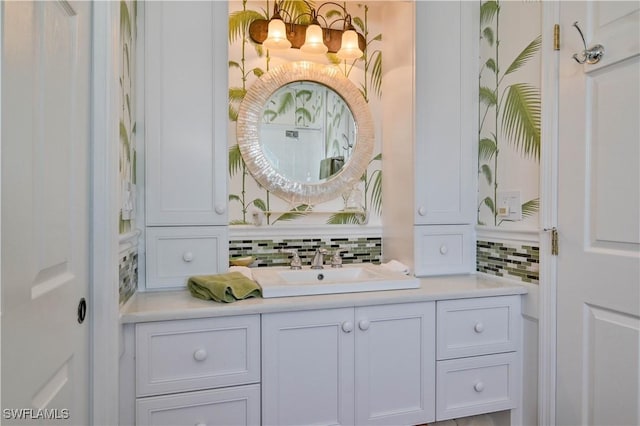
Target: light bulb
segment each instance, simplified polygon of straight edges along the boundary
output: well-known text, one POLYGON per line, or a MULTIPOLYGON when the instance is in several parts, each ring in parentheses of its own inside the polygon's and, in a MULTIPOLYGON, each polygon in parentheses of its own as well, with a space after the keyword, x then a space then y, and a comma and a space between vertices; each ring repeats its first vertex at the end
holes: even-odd
POLYGON ((305 42, 300 48, 300 50, 306 53, 313 54, 322 54, 326 53, 328 49, 323 40, 323 30, 319 25, 314 23, 307 27, 306 32, 305 38, 305 42))
POLYGON ((341 48, 336 54, 338 58, 345 60, 351 60, 361 58, 364 52, 359 48, 358 37, 358 33, 354 30, 351 29, 344 32, 342 36, 341 48))
POLYGON ((263 42, 263 46, 269 49, 276 50, 282 50, 290 48, 291 44, 287 38, 286 33, 286 27, 284 22, 280 19, 276 18, 272 18, 269 22, 268 27, 268 32, 267 39, 263 42))

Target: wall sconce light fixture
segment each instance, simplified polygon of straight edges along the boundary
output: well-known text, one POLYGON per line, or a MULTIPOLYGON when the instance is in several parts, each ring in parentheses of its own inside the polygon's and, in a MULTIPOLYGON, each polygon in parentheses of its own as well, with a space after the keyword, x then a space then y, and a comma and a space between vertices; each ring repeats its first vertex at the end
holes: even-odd
POLYGON ((351 21, 351 16, 342 5, 332 2, 326 2, 315 8, 303 0, 310 12, 304 12, 294 17, 282 7, 283 0, 279 0, 274 3, 274 12, 270 20, 259 19, 252 22, 249 28, 249 35, 253 41, 272 50, 283 50, 291 48, 296 48, 306 53, 317 54, 323 54, 327 52, 336 53, 337 57, 344 60, 351 60, 361 58, 367 44, 364 36, 356 31, 351 21), (342 12, 342 16, 330 22, 323 16, 319 14, 320 10, 327 5, 334 5, 342 12), (337 22, 343 22, 342 29, 330 28, 337 22), (310 24, 300 23, 300 18, 309 17, 310 24), (288 21, 283 20, 282 15, 287 15, 288 21), (319 25, 321 20, 325 26, 319 25))

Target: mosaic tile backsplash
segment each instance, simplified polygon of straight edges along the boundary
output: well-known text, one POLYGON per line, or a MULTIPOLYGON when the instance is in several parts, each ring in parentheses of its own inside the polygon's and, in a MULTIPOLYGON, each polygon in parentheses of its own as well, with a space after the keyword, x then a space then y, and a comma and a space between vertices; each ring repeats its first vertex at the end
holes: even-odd
POLYGON ((119 301, 120 305, 124 304, 135 292, 137 287, 138 267, 138 252, 131 250, 120 254, 119 265, 119 301))
POLYGON ((327 262, 330 255, 337 249, 347 250, 342 255, 344 264, 359 263, 381 263, 382 239, 378 237, 344 237, 342 238, 311 238, 297 239, 293 238, 254 240, 248 239, 230 240, 229 245, 229 252, 230 258, 246 256, 253 256, 256 260, 251 266, 255 267, 262 266, 287 266, 290 262, 290 255, 280 252, 281 249, 296 249, 304 265, 310 264, 318 246, 328 250, 327 262))
POLYGON ((535 284, 539 284, 539 247, 528 245, 521 245, 516 242, 512 243, 485 241, 478 240, 476 250, 476 271, 493 275, 515 279, 524 282, 535 284))

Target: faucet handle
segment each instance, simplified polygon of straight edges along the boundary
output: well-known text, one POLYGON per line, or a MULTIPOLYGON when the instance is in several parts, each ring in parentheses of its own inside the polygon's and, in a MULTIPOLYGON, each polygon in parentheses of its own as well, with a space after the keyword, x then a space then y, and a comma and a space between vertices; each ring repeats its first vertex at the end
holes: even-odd
POLYGON ((291 269, 297 270, 302 269, 302 263, 300 258, 297 252, 297 250, 293 249, 280 249, 279 252, 283 253, 287 253, 292 255, 290 266, 291 269))
POLYGON ((342 266, 343 261, 341 256, 339 254, 349 251, 345 249, 336 249, 331 259, 331 267, 334 268, 341 268, 342 266))

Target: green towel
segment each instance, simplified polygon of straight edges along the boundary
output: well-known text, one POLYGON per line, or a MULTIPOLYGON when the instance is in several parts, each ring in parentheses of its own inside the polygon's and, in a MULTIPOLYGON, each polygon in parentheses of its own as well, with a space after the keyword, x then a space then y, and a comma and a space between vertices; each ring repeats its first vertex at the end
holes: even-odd
POLYGON ((219 302, 230 303, 235 301, 253 297, 261 297, 261 288, 256 282, 248 278, 240 272, 230 272, 222 274, 194 276, 189 278, 187 286, 190 292, 194 297, 206 300, 210 299, 219 302))

